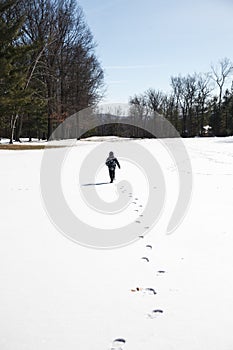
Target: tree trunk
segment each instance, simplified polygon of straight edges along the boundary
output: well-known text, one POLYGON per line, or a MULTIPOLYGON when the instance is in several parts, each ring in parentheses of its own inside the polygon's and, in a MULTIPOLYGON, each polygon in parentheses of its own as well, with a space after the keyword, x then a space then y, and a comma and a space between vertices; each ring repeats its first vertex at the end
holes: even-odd
POLYGON ((15 141, 21 142, 20 139, 22 131, 23 122, 23 118, 22 114, 19 118, 19 126, 17 131, 16 129, 16 134, 15 141))
POLYGON ((14 115, 16 116, 12 116, 11 121, 11 133, 10 140, 10 144, 13 144, 14 136, 15 129, 17 120, 18 118, 18 114, 14 115))

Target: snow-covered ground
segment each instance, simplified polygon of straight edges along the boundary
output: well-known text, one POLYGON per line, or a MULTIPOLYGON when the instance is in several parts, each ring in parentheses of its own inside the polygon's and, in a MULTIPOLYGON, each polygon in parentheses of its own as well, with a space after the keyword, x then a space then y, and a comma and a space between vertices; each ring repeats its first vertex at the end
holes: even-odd
MULTIPOLYGON (((155 227, 146 236, 135 243, 119 249, 107 250, 89 249, 73 242, 58 232, 49 219, 43 207, 40 189, 40 167, 44 150, 12 151, 0 150, 0 185, 1 201, 0 220, 1 224, 0 245, 0 350, 102 350, 107 349, 142 350, 229 350, 233 349, 233 229, 232 218, 233 196, 233 138, 183 139, 191 160, 193 171, 193 189, 192 200, 185 219, 173 234, 166 236, 166 229, 177 192, 177 179, 173 168, 166 157, 159 157, 159 140, 124 141, 127 148, 127 142, 137 142, 147 148, 161 163, 167 183, 167 201, 163 212, 155 227), (127 342, 113 342, 120 337, 127 342)), ((74 212, 89 220, 99 220, 80 207, 80 198, 73 196, 81 187, 68 170, 75 171, 90 151, 100 144, 100 139, 79 142, 65 162, 63 178, 64 194, 74 212), (75 158, 77 162, 77 168, 72 165, 75 158)), ((117 181, 132 178, 133 197, 145 206, 146 185, 122 159, 122 169, 117 172, 117 181)), ((116 199, 116 184, 98 186, 98 194, 107 201, 116 199)), ((107 169, 99 170, 97 181, 104 182, 108 181, 107 169)), ((126 210, 128 220, 135 220, 134 204, 126 210)), ((110 138, 108 142, 111 149, 120 141, 110 138)), ((46 152, 57 152, 60 150, 50 150, 46 152)))
MULTIPOLYGON (((18 142, 14 141, 14 144, 21 145, 19 144, 24 145, 24 144, 29 145, 33 145, 42 144, 46 144, 46 141, 45 140, 41 140, 35 139, 33 138, 29 143, 29 139, 27 138, 21 138, 20 141, 22 142, 18 142)), ((0 141, 0 145, 3 144, 9 144, 10 140, 10 139, 5 138, 1 138, 0 141)))

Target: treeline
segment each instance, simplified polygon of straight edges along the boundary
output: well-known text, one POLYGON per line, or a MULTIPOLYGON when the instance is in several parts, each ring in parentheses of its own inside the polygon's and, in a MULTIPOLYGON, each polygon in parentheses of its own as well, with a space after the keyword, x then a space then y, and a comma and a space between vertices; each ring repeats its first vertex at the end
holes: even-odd
POLYGON ((177 137, 176 129, 182 137, 209 136, 228 136, 233 135, 233 84, 231 84, 233 72, 233 65, 229 59, 224 58, 215 66, 211 66, 211 72, 203 74, 195 74, 184 76, 179 75, 171 77, 171 91, 168 95, 159 90, 149 89, 143 93, 130 98, 129 103, 129 110, 127 114, 118 107, 112 106, 108 112, 95 114, 96 123, 101 125, 87 132, 82 137, 97 136, 105 136, 116 135, 122 137, 140 138, 161 137, 177 137), (226 88, 226 85, 231 86, 231 88, 226 88), (169 126, 170 125, 174 126, 175 130, 169 126), (124 117, 124 123, 121 122, 124 117))
POLYGON ((96 46, 91 32, 86 23, 82 10, 75 0, 32 0, 28 1, 20 0, 0 0, 0 137, 9 137, 11 143, 15 140, 20 140, 20 137, 32 137, 48 139, 55 128, 70 115, 87 107, 98 103, 103 93, 103 71, 95 53, 96 46))
POLYGON ((204 74, 196 74, 184 76, 171 76, 171 86, 172 90, 170 94, 166 94, 160 90, 150 89, 143 93, 130 98, 131 114, 140 117, 146 121, 156 120, 156 113, 163 115, 178 131, 182 137, 206 136, 204 135, 226 136, 233 135, 233 84, 230 89, 225 89, 225 85, 232 78, 233 72, 233 64, 228 58, 224 58, 215 66, 211 66, 211 72, 204 74))

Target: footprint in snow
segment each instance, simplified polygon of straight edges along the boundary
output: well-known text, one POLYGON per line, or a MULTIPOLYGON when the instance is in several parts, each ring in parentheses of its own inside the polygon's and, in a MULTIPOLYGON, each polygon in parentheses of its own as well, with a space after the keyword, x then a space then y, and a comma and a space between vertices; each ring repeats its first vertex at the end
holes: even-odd
POLYGON ((131 288, 131 292, 142 292, 144 294, 151 295, 155 295, 157 294, 155 290, 152 288, 145 288, 137 287, 132 289, 131 288))
POLYGON ((122 348, 122 346, 124 346, 126 342, 126 340, 122 338, 119 338, 115 339, 112 343, 112 345, 111 350, 121 350, 122 348))
POLYGON ((131 289, 131 292, 138 292, 143 290, 143 288, 137 287, 135 289, 131 289))
POLYGON ((158 270, 157 272, 160 274, 164 274, 166 272, 163 270, 158 270))
POLYGON ((148 317, 153 319, 154 318, 158 317, 159 314, 160 316, 163 312, 164 311, 160 309, 157 309, 153 310, 149 315, 148 313, 148 317))
POLYGON ((146 245, 146 248, 150 250, 152 249, 152 246, 150 245, 146 245))
POLYGON ((142 235, 137 236, 142 239, 145 237, 142 235))
POLYGON ((157 294, 155 290, 152 288, 145 288, 144 291, 146 294, 151 295, 156 295, 157 294))
POLYGON ((147 262, 149 262, 149 259, 146 257, 142 257, 141 259, 147 262))
POLYGON ((139 220, 135 221, 137 223, 141 223, 141 221, 137 221, 139 220))

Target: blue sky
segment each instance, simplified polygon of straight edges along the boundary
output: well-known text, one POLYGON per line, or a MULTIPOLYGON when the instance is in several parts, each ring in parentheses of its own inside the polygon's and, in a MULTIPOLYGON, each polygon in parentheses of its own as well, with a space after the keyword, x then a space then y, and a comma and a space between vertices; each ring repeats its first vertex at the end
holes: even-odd
POLYGON ((80 0, 79 4, 83 9, 88 24, 98 45, 96 52, 105 72, 106 92, 105 102, 112 103, 128 102, 129 96, 143 92, 150 87, 162 90, 166 92, 170 91, 170 76, 180 74, 184 75, 196 72, 209 72, 211 64, 215 64, 222 58, 227 57, 233 61, 233 0, 140 0, 103 0, 99 1, 91 0, 80 0))

